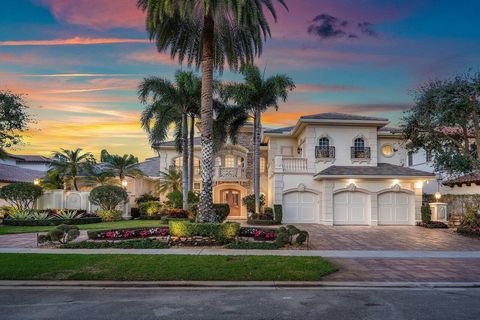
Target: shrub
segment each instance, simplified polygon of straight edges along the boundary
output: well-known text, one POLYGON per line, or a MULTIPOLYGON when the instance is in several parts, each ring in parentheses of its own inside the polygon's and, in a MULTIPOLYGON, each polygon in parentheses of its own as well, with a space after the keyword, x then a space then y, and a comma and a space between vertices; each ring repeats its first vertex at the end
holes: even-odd
POLYGON ((427 228, 446 228, 444 229, 448 228, 448 225, 442 222, 438 221, 430 221, 429 223, 421 222, 417 222, 417 224, 415 225, 427 228))
POLYGON ((177 237, 186 237, 199 236, 210 237, 216 240, 223 242, 229 242, 235 239, 241 226, 237 223, 193 223, 186 221, 169 221, 170 235, 177 237))
POLYGON ((171 208, 169 209, 161 210, 160 215, 163 216, 167 218, 180 219, 188 219, 189 217, 189 212, 185 210, 181 209, 173 208, 171 208))
POLYGON ((166 204, 171 208, 182 208, 183 206, 183 196, 181 191, 172 191, 166 195, 167 199, 166 204))
POLYGON ((480 227, 473 227, 461 226, 457 228, 456 232, 463 235, 471 236, 476 237, 480 237, 480 227))
POLYGON ((106 185, 104 186, 100 186, 95 188, 90 192, 89 199, 92 204, 99 206, 102 210, 106 211, 110 211, 115 209, 119 205, 128 201, 128 195, 126 191, 122 187, 111 185, 106 185))
POLYGON ((277 223, 281 224, 282 222, 283 214, 282 205, 278 204, 277 204, 275 205, 274 206, 274 219, 277 223))
POLYGON ((230 208, 228 204, 213 204, 213 210, 218 222, 220 223, 224 221, 228 216, 230 212, 230 208))
MULTIPOLYGON (((255 213, 255 195, 253 194, 243 197, 242 200, 243 203, 246 207, 248 212, 252 212, 255 213)), ((262 209, 265 204, 265 197, 262 193, 260 196, 260 210, 262 209)))
POLYGON ((140 212, 139 208, 133 208, 133 206, 130 210, 130 214, 132 218, 132 219, 139 218, 140 218, 141 215, 140 212))
POLYGON ((423 205, 421 208, 421 216, 422 222, 427 223, 427 224, 431 222, 431 209, 429 205, 423 205))
POLYGON ((157 214, 159 214, 162 208, 162 206, 159 202, 155 201, 145 201, 147 202, 142 202, 138 205, 139 209, 140 215, 145 215, 149 216, 157 214))
POLYGON ((62 244, 65 244, 76 239, 80 234, 79 228, 75 226, 71 226, 64 224, 62 224, 57 226, 57 227, 50 231, 45 235, 39 235, 36 240, 40 243, 51 242, 58 242, 62 244))
POLYGON ((74 219, 79 218, 82 214, 75 210, 62 209, 57 211, 54 214, 55 217, 61 219, 74 219))
POLYGON ((309 236, 308 232, 306 231, 300 231, 295 240, 295 243, 300 245, 304 244, 307 240, 309 236))
POLYGON ((136 199, 135 201, 137 205, 141 205, 139 204, 146 202, 151 202, 156 201, 156 202, 160 201, 160 198, 148 193, 146 193, 137 198, 136 199))
POLYGON ((9 216, 10 212, 12 212, 15 208, 11 206, 1 206, 0 209, 0 218, 3 218, 9 216))
POLYGON ((121 219, 122 215, 122 211, 113 209, 111 210, 99 210, 97 213, 98 216, 104 221, 110 221, 117 220, 121 219))
POLYGON ((28 220, 33 220, 31 217, 35 210, 31 209, 25 209, 13 208, 9 213, 8 219, 11 220, 21 221, 28 220))
POLYGON ((287 232, 279 232, 277 235, 276 242, 275 242, 279 247, 283 247, 289 243, 289 236, 287 232))
POLYGON ((477 209, 473 208, 469 208, 465 214, 461 223, 462 226, 473 227, 477 227, 479 226, 478 219, 478 213, 477 209))
POLYGON ((23 182, 19 182, 15 183, 12 183, 1 188, 0 189, 0 198, 3 199, 16 208, 24 210, 30 208, 33 204, 43 193, 42 188, 31 183, 23 182))
POLYGON ((224 246, 227 249, 232 249, 263 250, 276 250, 280 248, 277 243, 261 242, 256 243, 254 242, 242 242, 238 243, 230 243, 224 246))
POLYGON ((85 241, 74 243, 68 243, 61 246, 61 248, 72 249, 96 249, 107 248, 130 249, 166 249, 170 247, 167 243, 157 240, 146 238, 142 239, 132 240, 116 242, 104 241, 95 241, 97 242, 89 241, 85 241))

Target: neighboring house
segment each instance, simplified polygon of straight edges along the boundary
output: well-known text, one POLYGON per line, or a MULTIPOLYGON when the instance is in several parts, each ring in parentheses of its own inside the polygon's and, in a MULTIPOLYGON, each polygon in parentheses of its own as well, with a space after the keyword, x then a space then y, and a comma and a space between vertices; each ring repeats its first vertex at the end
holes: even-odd
MULTIPOLYGON (((16 182, 27 182, 34 183, 36 179, 40 179, 44 177, 46 171, 51 160, 42 156, 28 155, 13 155, 9 154, 5 159, 0 159, 0 187, 16 182)), ((0 200, 0 205, 8 205, 4 200, 0 200)))
MULTIPOLYGON (((424 183, 436 177, 432 173, 406 167, 407 155, 399 129, 388 128, 389 119, 334 113, 325 113, 300 117, 295 126, 264 131, 261 150, 261 192, 265 195, 268 206, 283 204, 283 222, 288 223, 319 223, 328 225, 411 225, 420 219, 420 210, 424 183)), ((253 193, 253 177, 252 126, 248 125, 241 129, 236 146, 228 142, 215 156, 214 183, 213 194, 215 203, 229 203, 231 211, 229 219, 246 219, 247 213, 241 201, 242 197, 253 193)), ((160 170, 164 171, 171 166, 181 168, 182 158, 176 151, 173 141, 159 146, 160 170)), ((200 162, 200 145, 197 138, 195 145, 197 174, 200 162)), ((200 176, 195 176, 195 189, 200 189, 200 176)))

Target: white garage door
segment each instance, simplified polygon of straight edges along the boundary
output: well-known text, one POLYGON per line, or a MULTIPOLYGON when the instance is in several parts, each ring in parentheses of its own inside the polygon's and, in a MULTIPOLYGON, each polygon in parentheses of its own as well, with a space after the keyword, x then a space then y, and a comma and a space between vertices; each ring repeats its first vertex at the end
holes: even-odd
POLYGON ((368 195, 358 192, 342 192, 334 195, 334 224, 339 225, 363 225, 368 224, 368 217, 370 210, 369 211, 368 195))
POLYGON ((378 196, 378 223, 385 225, 406 225, 410 224, 411 205, 413 202, 413 196, 406 193, 396 192, 388 192, 382 194, 378 196))
POLYGON ((284 195, 283 212, 283 223, 312 223, 316 222, 319 212, 318 196, 316 194, 308 192, 292 192, 284 195))

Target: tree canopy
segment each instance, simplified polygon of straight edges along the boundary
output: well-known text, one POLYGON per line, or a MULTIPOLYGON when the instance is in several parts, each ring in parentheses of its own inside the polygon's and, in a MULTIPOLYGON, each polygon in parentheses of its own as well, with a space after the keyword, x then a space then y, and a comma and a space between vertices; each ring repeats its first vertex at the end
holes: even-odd
POLYGON ((23 99, 21 95, 13 93, 9 91, 0 91, 0 158, 5 157, 6 153, 5 149, 10 148, 22 142, 22 137, 21 133, 28 129, 28 125, 32 120, 27 111, 28 107, 23 99))
POLYGON ((480 169, 480 149, 476 147, 480 144, 480 100, 480 74, 463 74, 450 79, 430 81, 417 89, 414 94, 415 102, 414 108, 408 111, 403 118, 404 124, 404 137, 407 142, 407 148, 411 151, 422 149, 433 156, 434 165, 437 172, 445 172, 450 175, 457 175, 472 172, 480 169))

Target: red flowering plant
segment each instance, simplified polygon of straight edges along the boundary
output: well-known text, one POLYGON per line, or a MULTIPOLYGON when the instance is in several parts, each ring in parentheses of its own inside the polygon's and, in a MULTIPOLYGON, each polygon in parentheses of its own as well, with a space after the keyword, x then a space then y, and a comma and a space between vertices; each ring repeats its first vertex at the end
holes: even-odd
POLYGON ((256 240, 260 241, 265 240, 275 240, 277 232, 273 229, 269 229, 250 227, 241 227, 239 231, 239 236, 242 237, 252 237, 256 240))
POLYGON ((122 229, 103 231, 88 231, 88 237, 93 240, 104 239, 114 240, 121 239, 142 238, 156 236, 161 236, 161 237, 169 235, 169 227, 161 227, 159 228, 150 228, 128 229, 122 229))

